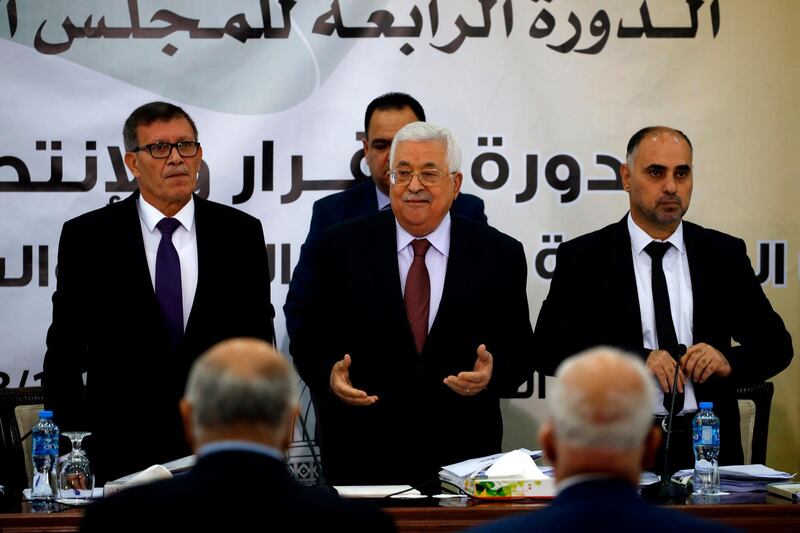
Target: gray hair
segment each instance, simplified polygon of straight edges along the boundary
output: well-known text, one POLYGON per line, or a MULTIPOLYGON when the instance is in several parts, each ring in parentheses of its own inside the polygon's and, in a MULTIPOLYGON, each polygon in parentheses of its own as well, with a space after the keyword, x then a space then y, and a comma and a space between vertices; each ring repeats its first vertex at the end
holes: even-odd
POLYGON ((652 376, 640 358, 610 347, 599 347, 581 353, 567 359, 559 367, 556 373, 557 382, 551 388, 547 398, 550 415, 557 438, 568 444, 579 447, 624 450, 631 450, 641 446, 652 424, 655 396, 655 387, 652 376), (569 379, 569 374, 589 365, 592 371, 596 366, 599 371, 595 374, 599 382, 600 394, 589 395, 586 384, 569 379), (620 370, 634 372, 635 382, 615 387, 614 381, 620 370))
POLYGON ((446 128, 425 122, 413 122, 406 125, 395 134, 390 151, 390 168, 395 169, 395 155, 397 146, 400 142, 407 141, 433 141, 441 143, 446 148, 446 159, 449 172, 459 172, 461 163, 461 151, 451 132, 446 128))
POLYGON ((211 430, 242 422, 264 425, 278 430, 286 421, 289 413, 296 405, 295 374, 290 365, 281 365, 267 364, 261 365, 250 375, 243 375, 208 357, 209 351, 195 362, 189 374, 184 397, 192 404, 192 420, 193 428, 197 434, 202 434, 203 430, 211 430))

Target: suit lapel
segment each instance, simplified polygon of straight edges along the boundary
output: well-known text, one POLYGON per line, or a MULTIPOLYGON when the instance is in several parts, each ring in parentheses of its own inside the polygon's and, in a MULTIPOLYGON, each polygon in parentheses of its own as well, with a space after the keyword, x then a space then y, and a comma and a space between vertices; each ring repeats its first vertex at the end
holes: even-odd
POLYGON ((163 329, 163 324, 159 318, 161 314, 155 294, 145 252, 140 219, 137 204, 139 194, 138 190, 122 201, 113 223, 115 227, 112 231, 112 241, 117 249, 119 260, 120 278, 126 280, 134 297, 140 299, 147 315, 163 329))
POLYGON ((386 302, 383 310, 391 324, 403 325, 398 329, 400 340, 411 352, 416 353, 413 335, 407 318, 400 279, 397 249, 397 235, 394 214, 390 211, 379 213, 376 217, 376 222, 371 240, 374 245, 370 246, 370 264, 375 266, 376 270, 379 274, 375 278, 374 294, 370 296, 377 302, 386 302), (387 299, 374 297, 375 294, 380 295, 389 295, 387 299))
POLYGON ((220 255, 214 251, 219 249, 218 234, 211 225, 208 216, 208 206, 207 201, 194 194, 195 212, 195 224, 197 248, 197 256, 198 272, 197 283, 190 313, 187 322, 186 332, 184 339, 189 336, 190 329, 198 319, 196 310, 202 308, 202 304, 198 305, 207 293, 209 284, 213 278, 213 271, 216 266, 216 259, 220 255))
POLYGON ((627 225, 627 215, 613 227, 611 247, 608 251, 608 259, 609 263, 608 276, 609 298, 615 298, 620 308, 620 316, 616 318, 624 325, 624 336, 626 343, 632 346, 642 346, 641 314, 632 256, 630 236, 627 225))
POLYGON ((454 306, 460 307, 459 299, 471 294, 468 284, 469 280, 466 274, 471 261, 470 257, 474 252, 471 247, 473 241, 469 237, 467 229, 463 225, 459 216, 451 214, 451 223, 450 246, 442 294, 437 313, 429 333, 429 337, 435 337, 438 331, 444 327, 444 317, 460 315, 449 309, 454 306))
POLYGON ((694 224, 684 221, 684 237, 692 287, 693 314, 692 321, 692 333, 693 339, 704 338, 703 328, 705 327, 704 318, 710 315, 705 307, 713 300, 709 295, 710 288, 707 280, 714 279, 714 275, 710 270, 709 251, 703 242, 702 228, 694 224))

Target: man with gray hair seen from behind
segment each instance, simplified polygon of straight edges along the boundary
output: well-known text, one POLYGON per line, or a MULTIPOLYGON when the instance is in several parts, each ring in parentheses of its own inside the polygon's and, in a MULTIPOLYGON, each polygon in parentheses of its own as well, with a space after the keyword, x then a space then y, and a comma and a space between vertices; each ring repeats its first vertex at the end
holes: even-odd
MULTIPOLYGON (((80 531, 146 531, 150 529, 197 531, 247 531, 271 524, 291 524, 302 530, 316 531, 345 529, 349 531, 395 531, 391 518, 378 510, 358 502, 348 502, 321 488, 302 486, 290 477, 282 456, 290 442, 297 410, 295 384, 297 379, 286 359, 269 344, 259 339, 241 338, 224 341, 214 346, 196 361, 189 374, 185 395, 179 404, 187 438, 199 459, 192 469, 171 479, 125 489, 88 507, 80 531)), ((144 445, 157 445, 157 435, 138 435, 144 445)))
POLYGON ((642 468, 651 465, 662 434, 652 424, 652 412, 655 395, 653 380, 644 363, 637 357, 611 347, 598 347, 567 358, 556 371, 557 381, 548 390, 547 402, 549 418, 539 431, 539 439, 547 457, 554 466, 557 483, 557 498, 545 509, 490 524, 476 530, 482 532, 562 531, 668 532, 683 531, 732 531, 722 525, 697 519, 682 513, 652 506, 639 498, 636 491, 642 468))

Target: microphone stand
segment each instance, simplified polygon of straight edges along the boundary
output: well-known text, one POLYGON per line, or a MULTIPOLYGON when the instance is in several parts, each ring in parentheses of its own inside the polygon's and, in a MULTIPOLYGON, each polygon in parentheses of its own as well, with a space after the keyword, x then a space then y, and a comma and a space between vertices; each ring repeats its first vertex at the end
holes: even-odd
POLYGON ((666 439, 664 453, 664 465, 663 474, 660 482, 644 488, 642 492, 648 499, 663 501, 676 498, 684 498, 689 494, 686 486, 682 484, 672 482, 668 466, 670 441, 672 430, 673 421, 675 414, 675 405, 677 389, 677 379, 680 366, 680 359, 687 351, 686 345, 679 344, 669 350, 670 355, 676 360, 676 366, 672 382, 670 408, 667 416, 666 439))

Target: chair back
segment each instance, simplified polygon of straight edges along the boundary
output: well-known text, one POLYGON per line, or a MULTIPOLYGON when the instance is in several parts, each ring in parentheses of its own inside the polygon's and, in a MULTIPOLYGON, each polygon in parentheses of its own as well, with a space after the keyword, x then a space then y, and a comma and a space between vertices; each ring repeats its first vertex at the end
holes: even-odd
POLYGON ((31 466, 26 458, 22 442, 29 442, 30 436, 24 441, 20 441, 26 432, 20 433, 20 426, 17 420, 16 407, 22 405, 36 405, 40 410, 44 400, 44 394, 41 387, 26 387, 22 388, 10 388, 0 389, 0 485, 4 485, 7 493, 20 490, 28 486, 30 478, 27 469, 31 466))
POLYGON ((766 455, 771 403, 774 392, 774 385, 770 382, 764 382, 758 384, 737 389, 737 397, 739 403, 741 423, 740 428, 746 464, 766 464, 766 455))
POLYGON ((27 479, 32 479, 32 438, 29 436, 25 438, 37 423, 39 419, 39 412, 44 408, 44 404, 31 404, 29 405, 20 405, 15 407, 14 411, 19 433, 23 439, 22 442, 27 479))

